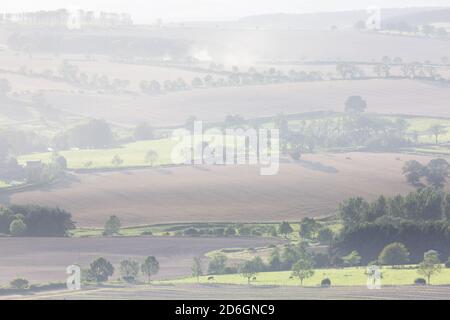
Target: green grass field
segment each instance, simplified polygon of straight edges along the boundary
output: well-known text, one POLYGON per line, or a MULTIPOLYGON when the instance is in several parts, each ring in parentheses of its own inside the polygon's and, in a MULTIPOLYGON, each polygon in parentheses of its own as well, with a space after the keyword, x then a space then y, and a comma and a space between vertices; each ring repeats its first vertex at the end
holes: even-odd
POLYGON ((26 183, 23 181, 10 181, 0 180, 0 189, 5 188, 21 186, 22 185, 26 183))
MULTIPOLYGON (((165 139, 141 141, 125 144, 114 148, 106 149, 74 149, 57 153, 66 158, 69 169, 105 169, 135 167, 142 167, 159 166, 184 163, 184 159, 182 155, 176 155, 178 159, 172 160, 172 152, 174 148, 179 142, 170 138, 165 139), (146 158, 149 151, 155 151, 158 155, 151 164, 146 158), (113 158, 117 156, 123 161, 119 164, 113 164, 113 158)), ((44 153, 37 153, 22 156, 18 158, 19 164, 26 164, 27 161, 34 160, 39 160, 45 163, 51 163, 53 155, 52 151, 44 153)), ((218 141, 215 136, 205 135, 204 137, 205 141, 210 141, 210 146, 218 146, 218 141)), ((233 137, 228 137, 224 146, 234 143, 233 137)), ((238 145, 245 142, 238 142, 241 140, 236 140, 238 145)), ((193 141, 201 141, 194 138, 193 141)))
MULTIPOLYGON (((366 267, 358 268, 330 269, 319 269, 315 270, 314 276, 304 280, 304 286, 319 286, 323 279, 328 278, 331 280, 332 286, 363 286, 367 285, 366 267)), ((394 269, 387 267, 382 267, 382 279, 381 284, 386 286, 395 285, 412 285, 415 279, 421 277, 413 266, 407 269, 394 269)), ((290 286, 296 286, 300 285, 300 279, 290 279, 291 271, 285 271, 283 272, 266 272, 257 274, 257 280, 252 282, 253 285, 267 285, 290 286)), ((246 285, 248 280, 239 274, 234 274, 230 275, 216 275, 212 282, 220 284, 231 284, 246 285)), ((443 268, 440 273, 434 275, 431 279, 431 284, 438 285, 450 284, 450 269, 443 268)), ((198 279, 190 277, 181 279, 163 281, 160 283, 185 284, 196 283, 198 279)), ((200 278, 200 283, 206 283, 211 282, 206 275, 200 278)))
MULTIPOLYGON (((151 150, 157 152, 157 157, 153 162, 153 166, 170 165, 175 163, 171 158, 172 150, 176 143, 171 139, 160 139, 156 140, 142 141, 125 144, 114 148, 106 149, 89 149, 61 151, 59 154, 63 156, 67 159, 69 169, 104 169, 151 166, 151 164, 146 158, 147 153, 151 150), (119 156, 123 163, 115 164, 112 161, 115 156, 119 156)), ((393 120, 400 118, 404 118, 409 124, 408 133, 418 132, 418 142, 422 144, 429 144, 430 148, 427 147, 413 150, 418 152, 442 154, 450 154, 450 149, 444 147, 434 150, 435 137, 429 134, 428 129, 432 126, 438 124, 444 126, 447 132, 439 136, 439 143, 443 143, 450 142, 450 119, 444 119, 421 117, 379 116, 386 119, 393 120)), ((292 130, 298 130, 303 124, 307 124, 312 121, 338 121, 343 115, 337 115, 331 115, 318 119, 318 118, 298 120, 290 120, 289 125, 292 130)), ((52 152, 46 152, 19 156, 19 163, 24 164, 30 160, 40 160, 46 163, 51 162, 52 156, 52 152)), ((273 122, 267 122, 261 127, 273 128, 273 122)))
MULTIPOLYGON (((146 161, 146 155, 151 150, 155 151, 158 155, 153 164, 154 166, 172 164, 171 152, 174 142, 169 139, 143 141, 126 144, 119 147, 108 149, 90 149, 61 151, 59 154, 65 157, 68 164, 68 168, 72 169, 93 168, 109 168, 143 166, 150 166, 150 163, 146 161), (124 162, 119 165, 113 165, 112 160, 117 154, 124 162)), ((46 153, 39 153, 22 156, 18 159, 19 163, 24 164, 28 161, 33 160, 40 160, 46 163, 51 162, 52 156, 51 151, 46 153)))
POLYGON ((2 188, 6 188, 10 186, 10 184, 8 182, 0 180, 0 189, 2 188))

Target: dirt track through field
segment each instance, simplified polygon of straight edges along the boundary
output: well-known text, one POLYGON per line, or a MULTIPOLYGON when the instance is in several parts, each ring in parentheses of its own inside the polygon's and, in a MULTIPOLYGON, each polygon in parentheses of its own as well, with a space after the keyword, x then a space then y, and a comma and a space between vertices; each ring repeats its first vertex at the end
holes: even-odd
POLYGON ((220 166, 196 168, 188 167, 180 167, 155 170, 150 169, 88 174, 78 174, 71 178, 58 184, 40 190, 17 193, 0 198, 4 204, 36 204, 50 206, 58 206, 71 212, 78 226, 88 226, 102 227, 109 216, 114 214, 120 217, 124 226, 163 223, 222 221, 261 222, 288 220, 297 221, 306 216, 327 216, 335 213, 340 203, 349 197, 360 196, 372 199, 382 194, 389 196, 414 190, 405 180, 401 173, 404 162, 410 159, 416 159, 423 162, 429 161, 432 157, 398 154, 353 153, 341 154, 305 155, 300 163, 282 163, 278 175, 270 176, 260 176, 259 168, 246 166, 220 166))

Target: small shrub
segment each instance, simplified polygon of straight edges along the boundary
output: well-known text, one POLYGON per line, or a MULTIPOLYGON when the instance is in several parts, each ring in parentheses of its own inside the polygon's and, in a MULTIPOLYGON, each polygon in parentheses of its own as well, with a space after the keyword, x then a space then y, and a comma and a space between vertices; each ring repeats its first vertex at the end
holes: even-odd
POLYGON ((27 228, 26 224, 24 223, 22 219, 16 219, 12 221, 10 225, 10 234, 13 236, 20 236, 24 234, 26 232, 27 228))
POLYGON ((146 230, 142 232, 141 235, 148 236, 152 236, 153 234, 151 230, 146 230))
POLYGON ((326 278, 322 280, 321 283, 321 287, 322 287, 326 288, 331 286, 331 280, 328 278, 326 278))
POLYGON ((414 282, 414 284, 419 285, 426 285, 426 280, 422 278, 416 278, 414 282))
POLYGON ((11 288, 18 289, 25 289, 29 287, 29 283, 28 280, 20 278, 19 278, 12 280, 10 283, 11 288))

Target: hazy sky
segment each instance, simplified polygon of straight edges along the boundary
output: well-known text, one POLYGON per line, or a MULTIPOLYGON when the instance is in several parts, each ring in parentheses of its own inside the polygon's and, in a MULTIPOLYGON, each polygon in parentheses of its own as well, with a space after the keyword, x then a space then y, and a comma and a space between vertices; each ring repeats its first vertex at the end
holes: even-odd
POLYGON ((450 6, 450 0, 37 0, 18 0, 10 1, 1 0, 6 3, 0 4, 0 11, 17 12, 44 9, 55 9, 65 7, 79 8, 95 10, 130 12, 136 22, 152 22, 158 18, 169 21, 210 20, 233 19, 247 15, 286 12, 295 13, 325 11, 339 11, 353 9, 364 9, 370 6, 391 7, 425 6, 450 6))

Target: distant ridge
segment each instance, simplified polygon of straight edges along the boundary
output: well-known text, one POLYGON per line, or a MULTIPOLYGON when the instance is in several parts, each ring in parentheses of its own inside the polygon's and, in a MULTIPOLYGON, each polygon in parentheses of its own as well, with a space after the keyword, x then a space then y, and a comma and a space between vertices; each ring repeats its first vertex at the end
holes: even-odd
MULTIPOLYGON (((239 19, 237 23, 245 27, 297 28, 302 29, 329 29, 333 26, 340 28, 351 28, 360 20, 365 21, 368 17, 368 13, 364 10, 329 12, 297 14, 283 13, 249 16, 239 19)), ((411 24, 415 23, 420 24, 424 22, 428 23, 435 22, 450 21, 450 7, 424 7, 420 8, 414 7, 409 8, 394 8, 382 9, 382 17, 384 21, 391 23, 400 21, 404 21, 411 24)))

